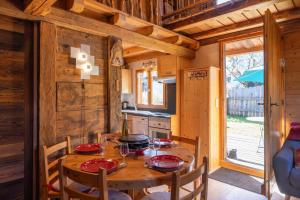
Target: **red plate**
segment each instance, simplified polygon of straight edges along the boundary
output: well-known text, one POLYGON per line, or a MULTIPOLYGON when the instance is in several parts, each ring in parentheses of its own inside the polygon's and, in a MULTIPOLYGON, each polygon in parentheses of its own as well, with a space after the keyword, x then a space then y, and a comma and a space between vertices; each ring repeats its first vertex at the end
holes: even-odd
POLYGON ((88 153, 100 151, 100 144, 96 143, 92 144, 84 144, 78 145, 75 149, 77 152, 82 153, 88 153))
POLYGON ((160 155, 150 158, 150 160, 151 166, 159 169, 170 170, 174 170, 178 169, 183 166, 184 162, 182 159, 176 156, 172 155, 160 155))
POLYGON ((116 170, 117 170, 118 166, 118 162, 119 161, 110 159, 102 158, 98 158, 100 159, 95 159, 89 160, 85 162, 84 162, 80 165, 80 169, 83 171, 91 173, 98 173, 99 169, 99 168, 103 168, 107 170, 107 173, 110 173, 116 170))
POLYGON ((165 146, 171 146, 172 144, 172 140, 171 139, 161 138, 159 141, 160 145, 164 147, 165 146))

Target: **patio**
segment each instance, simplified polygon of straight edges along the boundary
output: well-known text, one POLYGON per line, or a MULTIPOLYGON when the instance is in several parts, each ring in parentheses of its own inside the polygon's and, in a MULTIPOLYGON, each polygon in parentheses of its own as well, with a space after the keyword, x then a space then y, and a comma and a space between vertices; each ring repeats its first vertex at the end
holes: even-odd
POLYGON ((237 159, 229 159, 240 164, 259 169, 263 169, 264 163, 264 155, 263 140, 259 145, 261 136, 261 124, 248 121, 243 118, 233 118, 229 117, 227 123, 227 152, 233 149, 237 150, 237 159))

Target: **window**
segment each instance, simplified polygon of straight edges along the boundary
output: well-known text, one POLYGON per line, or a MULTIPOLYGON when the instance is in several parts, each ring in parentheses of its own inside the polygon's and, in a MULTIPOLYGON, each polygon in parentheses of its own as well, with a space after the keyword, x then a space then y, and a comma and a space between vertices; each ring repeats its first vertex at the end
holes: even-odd
POLYGON ((166 99, 165 90, 165 85, 162 83, 158 82, 157 78, 158 78, 157 70, 153 69, 146 69, 144 70, 138 70, 136 74, 136 81, 137 87, 136 85, 137 90, 136 93, 137 99, 137 103, 138 107, 157 108, 166 108, 165 97, 166 99))
POLYGON ((228 2, 232 1, 230 0, 216 0, 216 4, 218 5, 228 2))

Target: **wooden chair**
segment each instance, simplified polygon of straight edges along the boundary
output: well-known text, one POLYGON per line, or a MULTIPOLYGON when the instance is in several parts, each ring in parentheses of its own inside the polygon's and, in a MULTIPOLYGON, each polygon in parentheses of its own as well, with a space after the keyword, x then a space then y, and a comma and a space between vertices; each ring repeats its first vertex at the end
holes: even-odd
MULTIPOLYGON (((60 187, 58 177, 59 176, 58 165, 59 159, 62 159, 66 157, 66 155, 71 153, 71 149, 70 138, 69 135, 64 142, 59 143, 52 146, 48 147, 44 145, 42 148, 43 172, 43 176, 44 178, 43 183, 44 195, 43 195, 45 199, 58 198, 60 197, 60 187), (49 157, 57 152, 57 156, 55 160, 53 160, 49 161, 49 157)), ((74 187, 79 188, 86 191, 90 189, 90 188, 85 187, 81 187, 80 185, 73 184, 74 187)))
POLYGON ((169 192, 159 192, 153 193, 144 197, 142 200, 191 200, 196 199, 200 194, 200 199, 203 200, 207 200, 208 184, 208 158, 204 156, 203 160, 203 164, 189 173, 188 174, 180 175, 180 172, 174 172, 172 175, 172 180, 171 193, 169 192), (198 185, 194 190, 183 196, 180 195, 180 188, 185 185, 189 183, 194 182, 201 178, 201 184, 198 185))
MULTIPOLYGON (((200 154, 201 140, 199 136, 196 137, 195 140, 187 138, 186 138, 179 136, 173 136, 172 134, 172 140, 176 141, 180 143, 188 144, 189 145, 194 146, 194 154, 195 160, 193 168, 194 169, 198 168, 200 161, 200 154)), ((194 191, 199 184, 199 180, 195 180, 193 184, 194 186, 194 191)), ((188 187, 184 186, 181 186, 181 190, 182 189, 188 192, 192 192, 191 191, 188 187)))
POLYGON ((180 136, 176 136, 172 135, 172 140, 175 141, 179 142, 180 143, 187 144, 193 146, 194 146, 194 158, 195 156, 194 169, 195 169, 199 166, 200 160, 200 152, 201 140, 199 136, 196 137, 195 140, 187 138, 182 137, 180 136))
MULTIPOLYGON (((199 160, 200 154, 200 150, 201 140, 199 136, 198 137, 197 136, 195 140, 182 137, 178 136, 175 136, 171 134, 171 137, 173 141, 176 141, 182 144, 187 144, 191 146, 193 146, 194 150, 194 154, 195 160, 194 164, 193 169, 196 169, 198 166, 200 162, 200 158, 199 160)), ((192 192, 191 191, 188 187, 183 186, 180 188, 188 192, 192 192)), ((149 191, 153 188, 147 188, 143 191, 147 194, 148 194, 152 193, 149 191)), ((196 188, 198 183, 196 180, 194 183, 194 188, 196 188)), ((168 189, 169 190, 171 188, 166 186, 168 189)))
POLYGON ((49 156, 59 151, 64 150, 66 151, 66 154, 70 153, 70 137, 67 137, 65 141, 54 145, 50 147, 48 147, 44 145, 42 148, 43 171, 43 178, 44 176, 43 185, 43 191, 44 197, 45 199, 52 198, 59 198, 60 194, 59 195, 58 168, 58 162, 59 158, 64 158, 65 155, 63 155, 57 159, 52 161, 53 162, 49 162, 49 156))
POLYGON ((69 200, 69 197, 76 198, 84 200, 107 200, 111 199, 120 200, 131 200, 130 196, 124 193, 114 190, 109 190, 107 186, 106 174, 107 174, 106 170, 99 168, 99 174, 87 173, 80 171, 70 169, 63 166, 63 158, 59 162, 59 180, 62 187, 60 194, 61 200, 69 200), (94 189, 89 192, 84 192, 75 189, 69 185, 67 181, 69 179, 79 184, 85 185, 94 189))

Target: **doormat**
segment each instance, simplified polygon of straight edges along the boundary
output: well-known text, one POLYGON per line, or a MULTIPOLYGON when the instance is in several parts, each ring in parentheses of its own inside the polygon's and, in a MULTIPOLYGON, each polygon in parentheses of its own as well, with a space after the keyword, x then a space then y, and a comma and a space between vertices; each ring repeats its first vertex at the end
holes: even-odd
POLYGON ((228 169, 224 168, 220 168, 209 175, 209 178, 225 183, 231 185, 256 193, 261 194, 261 187, 263 183, 263 179, 255 177, 242 173, 228 169))

